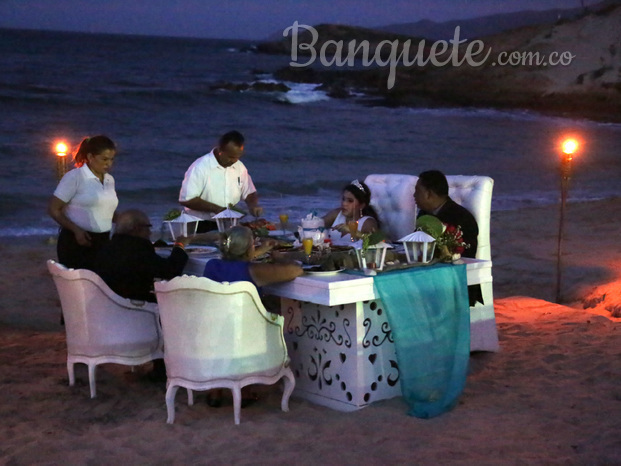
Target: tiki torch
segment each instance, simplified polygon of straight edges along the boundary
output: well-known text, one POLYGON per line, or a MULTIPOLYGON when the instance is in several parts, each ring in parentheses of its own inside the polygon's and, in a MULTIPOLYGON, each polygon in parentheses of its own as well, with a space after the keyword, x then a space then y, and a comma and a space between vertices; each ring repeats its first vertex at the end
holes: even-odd
POLYGON ((68 148, 65 142, 58 142, 55 147, 56 161, 56 166, 57 176, 58 182, 62 178, 67 171, 67 150, 68 148))
POLYGON ((579 144, 576 139, 569 138, 564 140, 561 147, 561 164, 560 168, 561 178, 561 198, 559 224, 557 243, 556 297, 556 303, 560 303, 561 297, 562 257, 562 246, 564 227, 564 218, 569 185, 569 181, 571 176, 571 163, 573 158, 573 154, 577 151, 579 144))

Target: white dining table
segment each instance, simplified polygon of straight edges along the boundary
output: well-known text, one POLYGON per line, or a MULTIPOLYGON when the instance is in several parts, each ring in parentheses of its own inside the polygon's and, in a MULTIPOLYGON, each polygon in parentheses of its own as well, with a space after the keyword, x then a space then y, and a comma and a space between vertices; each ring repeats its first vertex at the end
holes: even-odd
MULTIPOLYGON (((344 272, 336 272, 331 274, 306 274, 288 282, 263 287, 263 293, 280 297, 282 314, 285 320, 284 335, 296 380, 295 396, 341 411, 354 411, 377 401, 402 395, 399 380, 399 369, 390 327, 383 304, 374 286, 373 277, 344 272)), ((478 333, 496 333, 493 305, 490 298, 490 305, 471 307, 471 338, 489 338, 478 333)), ((492 261, 463 258, 466 268, 468 286, 492 281, 492 261)), ((205 263, 216 255, 190 253, 190 257, 184 273, 202 275, 205 263)))

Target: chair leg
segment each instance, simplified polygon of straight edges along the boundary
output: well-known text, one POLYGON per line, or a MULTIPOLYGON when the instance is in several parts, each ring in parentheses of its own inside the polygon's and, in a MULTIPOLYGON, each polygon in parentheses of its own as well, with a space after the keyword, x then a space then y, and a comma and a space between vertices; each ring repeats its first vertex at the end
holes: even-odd
POLYGON ((291 370, 289 370, 285 373, 284 377, 284 389, 282 398, 281 403, 281 407, 282 411, 287 412, 289 411, 289 399, 295 387, 295 379, 293 374, 291 370))
POLYGON ((94 364, 89 363, 88 366, 89 385, 90 389, 90 394, 91 398, 95 398, 96 396, 96 381, 95 377, 96 369, 96 365, 94 364))
POLYGON ((165 397, 166 401, 167 411, 167 424, 174 424, 175 414, 175 399, 176 393, 179 387, 175 385, 170 384, 167 389, 165 397))
POLYGON ((67 368, 69 380, 69 386, 74 386, 75 382, 74 362, 71 362, 67 361, 67 368))
POLYGON ((187 390, 188 400, 188 406, 193 406, 194 403, 193 390, 189 389, 185 389, 187 390))
POLYGON ((231 388, 233 398, 234 416, 235 423, 236 425, 240 424, 241 401, 242 398, 240 386, 236 384, 235 386, 231 388))

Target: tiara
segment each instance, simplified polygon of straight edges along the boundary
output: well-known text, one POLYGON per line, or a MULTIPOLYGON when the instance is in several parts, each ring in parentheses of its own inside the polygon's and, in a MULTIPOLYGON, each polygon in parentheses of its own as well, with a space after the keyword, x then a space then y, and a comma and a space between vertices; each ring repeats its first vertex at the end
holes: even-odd
POLYGON ((365 192, 366 192, 365 188, 363 186, 359 181, 360 180, 356 179, 349 184, 353 185, 359 189, 360 191, 365 192))

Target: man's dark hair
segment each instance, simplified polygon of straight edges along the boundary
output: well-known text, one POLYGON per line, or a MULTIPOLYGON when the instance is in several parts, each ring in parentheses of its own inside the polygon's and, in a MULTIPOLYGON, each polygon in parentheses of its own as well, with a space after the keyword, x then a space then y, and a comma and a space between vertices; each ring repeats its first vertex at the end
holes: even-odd
POLYGON ((243 135, 238 131, 234 130, 226 133, 221 136, 219 140, 219 147, 224 148, 228 143, 232 143, 239 147, 243 146, 245 140, 243 135))
POLYGON ((431 191, 439 196, 448 196, 449 188, 447 180, 445 176, 441 171, 437 170, 428 170, 430 171, 425 171, 419 174, 419 181, 423 187, 431 191))

